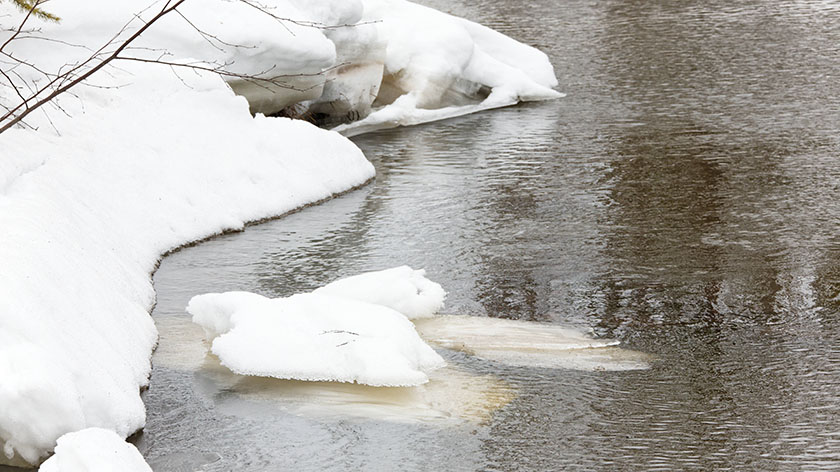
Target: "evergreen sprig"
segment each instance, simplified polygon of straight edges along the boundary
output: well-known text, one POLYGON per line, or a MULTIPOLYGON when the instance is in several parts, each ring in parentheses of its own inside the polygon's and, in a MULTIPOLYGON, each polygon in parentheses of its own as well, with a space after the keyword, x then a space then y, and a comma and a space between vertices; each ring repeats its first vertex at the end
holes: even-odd
POLYGON ((32 14, 42 19, 52 21, 59 21, 60 18, 45 11, 38 7, 39 4, 44 2, 37 0, 12 0, 20 9, 26 12, 32 12, 32 14))

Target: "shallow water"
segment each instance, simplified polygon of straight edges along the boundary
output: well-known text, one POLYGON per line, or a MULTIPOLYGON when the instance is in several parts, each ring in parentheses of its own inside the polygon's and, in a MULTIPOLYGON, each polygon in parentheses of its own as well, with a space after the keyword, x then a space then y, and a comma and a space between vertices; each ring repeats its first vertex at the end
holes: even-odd
POLYGON ((532 1, 434 2, 438 8, 479 21, 549 52, 566 98, 354 138, 377 167, 376 183, 320 206, 185 250, 166 258, 155 278, 159 299, 154 315, 164 335, 190 331, 183 309, 192 295, 211 291, 248 290, 274 297, 311 289, 342 276, 404 264, 423 268, 449 291, 446 313, 536 321, 588 330, 655 357, 648 370, 612 371, 524 366, 449 349, 441 350, 456 373, 441 382, 465 395, 463 401, 416 400, 411 414, 402 400, 387 399, 400 418, 373 416, 367 396, 356 411, 347 411, 345 400, 360 392, 305 393, 294 385, 236 383, 193 343, 162 342, 146 401, 150 419, 138 446, 157 470, 443 470, 746 470, 834 470, 840 462, 840 5, 823 1, 532 1), (336 398, 337 409, 306 411, 307 394, 336 398), (454 407, 467 402, 472 414, 454 407))

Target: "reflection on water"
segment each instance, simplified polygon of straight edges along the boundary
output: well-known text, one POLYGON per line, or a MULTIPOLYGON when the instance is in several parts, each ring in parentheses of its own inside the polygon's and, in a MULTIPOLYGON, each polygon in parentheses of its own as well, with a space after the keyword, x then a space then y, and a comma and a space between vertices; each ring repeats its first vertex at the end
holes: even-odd
POLYGON ((155 315, 159 324, 180 315, 192 294, 244 289, 275 297, 313 288, 342 276, 405 264, 423 268, 449 291, 447 313, 537 321, 594 330, 598 336, 619 339, 627 349, 653 353, 657 359, 647 371, 601 372, 523 367, 446 350, 447 359, 456 369, 479 377, 491 374, 516 389, 516 397, 483 425, 406 424, 375 419, 319 419, 280 408, 255 407, 255 415, 219 408, 191 386, 199 380, 187 370, 158 367, 148 393, 149 425, 139 446, 154 463, 177 451, 221 456, 204 470, 275 470, 291 465, 300 470, 617 470, 730 469, 741 470, 836 469, 840 456, 840 154, 840 3, 802 0, 692 1, 507 1, 445 2, 434 0, 426 3, 482 22, 549 52, 567 98, 355 138, 378 169, 376 184, 330 203, 180 252, 167 259, 155 279, 160 299, 155 315))

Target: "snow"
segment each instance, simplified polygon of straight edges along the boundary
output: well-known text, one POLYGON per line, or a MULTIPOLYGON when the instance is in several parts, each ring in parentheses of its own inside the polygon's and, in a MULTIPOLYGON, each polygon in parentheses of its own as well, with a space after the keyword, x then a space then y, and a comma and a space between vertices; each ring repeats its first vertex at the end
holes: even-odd
POLYGON ((376 24, 380 39, 387 45, 382 83, 375 104, 381 106, 364 119, 338 126, 335 130, 350 136, 377 129, 416 124, 514 104, 520 101, 544 100, 564 96, 552 89, 557 83, 552 66, 544 53, 478 24, 403 0, 365 0, 363 20, 376 24))
POLYGON ((374 386, 414 386, 429 382, 427 373, 445 365, 443 359, 421 340, 409 319, 431 317, 443 307, 445 292, 441 286, 425 277, 425 271, 403 266, 340 279, 309 293, 274 299, 247 292, 232 292, 200 295, 192 298, 186 311, 193 315, 193 322, 204 328, 208 340, 212 342, 211 350, 227 368, 238 374, 300 380, 352 382, 374 386))
POLYGON ((335 295, 386 306, 401 313, 410 319, 430 317, 443 309, 446 293, 441 286, 425 277, 425 270, 415 270, 407 266, 402 266, 380 271, 370 272, 337 280, 314 291, 313 293, 335 295))
POLYGON ((135 446, 126 442, 113 431, 100 428, 90 428, 67 434, 58 439, 55 454, 41 465, 39 472, 148 472, 152 471, 135 446))
MULTIPOLYGON (((229 84, 213 73, 133 62, 117 62, 26 119, 28 125, 3 132, 0 153, 0 420, 0 463, 38 463, 52 451, 59 436, 92 427, 108 428, 123 438, 143 427, 146 412, 138 391, 147 384, 157 334, 148 313, 155 301, 150 275, 164 253, 179 246, 314 202, 367 182, 375 173, 358 148, 343 137, 299 121, 253 115, 249 112, 274 112, 299 103, 316 110, 361 116, 376 107, 384 77, 390 92, 406 86, 405 96, 360 122, 359 131, 390 112, 401 111, 391 122, 410 123, 409 117, 430 119, 520 100, 553 97, 553 72, 541 53, 467 22, 401 1, 275 0, 263 2, 272 14, 331 26, 382 19, 353 28, 316 28, 272 18, 238 1, 185 2, 181 16, 171 15, 149 29, 131 53, 141 58, 158 57, 163 49, 169 61, 225 64, 235 74, 291 74, 288 87, 261 87, 229 77, 229 84), (490 97, 476 105, 461 106, 461 92, 481 89, 489 86, 490 97), (424 28, 436 28, 424 41, 411 41, 403 32, 421 33, 424 28), (435 36, 454 41, 436 52, 435 36)), ((63 19, 60 23, 32 22, 50 42, 28 38, 9 42, 4 51, 51 70, 85 58, 151 2, 139 0, 121 2, 54 0, 43 6, 63 19)), ((403 317, 399 322, 391 309, 350 301, 351 312, 370 311, 400 332, 406 346, 393 346, 373 329, 365 342, 378 352, 401 352, 387 372, 371 371, 353 381, 418 383, 439 360, 417 345, 403 317)), ((422 287, 423 295, 404 308, 409 316, 422 316, 435 309, 436 289, 422 287)), ((312 295, 276 304, 295 311, 308 304, 325 311, 332 297, 312 295)), ((0 19, 11 24, 22 17, 11 2, 0 2, 0 19)), ((252 328, 213 325, 231 339, 252 328)), ((0 86, 0 101, 15 102, 14 90, 0 86)), ((39 74, 19 66, 20 77, 39 81, 39 74)), ((154 11, 152 7, 140 15, 147 20, 154 11)), ((135 21, 123 37, 140 27, 135 21)), ((0 31, 2 42, 10 31, 0 31)))
POLYGON ((427 372, 443 366, 444 360, 418 336, 413 324, 401 314, 387 307, 342 297, 312 293, 272 299, 245 292, 230 292, 199 295, 191 299, 186 311, 193 315, 193 322, 201 325, 212 340, 212 351, 226 367, 239 374, 314 381, 354 382, 376 386, 412 386, 429 382, 427 372))
POLYGON ((299 294, 284 298, 271 299, 243 291, 194 296, 186 310, 193 315, 193 321, 203 327, 212 342, 211 350, 227 368, 238 374, 298 380, 352 382, 374 386, 413 386, 428 382, 428 372, 446 365, 443 359, 421 340, 410 321, 400 313, 387 307, 343 297, 317 293, 299 294))
MULTIPOLYGON (((0 404, 0 462, 38 463, 65 433, 93 426, 108 427, 124 438, 143 426, 146 414, 138 390, 147 384, 156 332, 148 313, 155 301, 150 275, 161 255, 185 243, 231 229, 241 229, 245 222, 283 213, 366 182, 375 172, 355 145, 341 137, 303 122, 250 116, 247 101, 233 95, 223 81, 213 74, 190 72, 177 77, 168 69, 124 62, 97 77, 97 85, 121 87, 108 89, 81 86, 59 102, 67 113, 49 109, 50 122, 40 113, 29 122, 40 130, 12 129, 3 134, 0 152, 0 240, 0 404)), ((73 16, 58 9, 60 2, 49 4, 66 19, 73 16)), ((67 36, 81 42, 78 31, 67 36)))
POLYGON ((184 77, 188 87, 166 70, 145 68, 132 64, 112 73, 115 79, 131 83, 99 105, 102 95, 96 88, 78 90, 86 111, 71 118, 52 117, 63 136, 53 137, 18 129, 5 132, 0 158, 0 173, 8 183, 0 196, 0 259, 4 264, 0 276, 0 376, 0 433, 8 457, 14 451, 33 464, 50 449, 60 434, 90 426, 107 426, 124 437, 142 427, 146 415, 137 390, 147 383, 150 354, 157 336, 148 312, 155 298, 149 277, 161 255, 180 245, 226 230, 242 228, 244 222, 280 214, 360 184, 373 177, 373 168, 354 145, 342 137, 299 121, 250 117, 245 101, 232 95, 218 77, 203 74, 184 77), (14 160, 9 172, 5 166, 6 156, 14 160))

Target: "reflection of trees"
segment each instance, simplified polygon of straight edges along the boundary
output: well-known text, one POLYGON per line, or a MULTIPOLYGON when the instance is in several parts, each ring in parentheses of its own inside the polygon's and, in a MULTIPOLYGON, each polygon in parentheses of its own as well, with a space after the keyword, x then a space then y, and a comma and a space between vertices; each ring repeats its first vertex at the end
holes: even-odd
POLYGON ((531 249, 527 245, 528 238, 513 235, 517 228, 527 228, 529 220, 535 219, 538 203, 533 183, 526 182, 531 178, 515 178, 502 180, 488 186, 484 194, 484 207, 491 222, 486 228, 500 233, 490 240, 490 249, 481 251, 481 274, 476 277, 476 296, 488 315, 494 317, 535 320, 539 318, 538 302, 539 298, 537 283, 533 274, 534 266, 532 258, 526 253, 531 249))
POLYGON ((375 205, 375 200, 366 199, 361 209, 342 225, 308 234, 305 223, 290 243, 276 246, 265 252, 254 268, 254 275, 262 291, 271 296, 288 296, 295 293, 312 290, 347 274, 346 266, 364 257, 366 247, 364 243, 369 226, 369 205, 375 205))
MULTIPOLYGON (((752 461, 752 467, 765 468, 773 463, 760 455, 803 455, 804 447, 784 443, 784 432, 832 415, 809 412, 790 398, 792 391, 818 405, 827 401, 807 378, 824 362, 790 350, 811 345, 814 333, 826 329, 813 315, 820 306, 837 312, 837 302, 825 306, 837 257, 789 257, 804 249, 826 256, 825 238, 838 230, 836 203, 838 194, 821 174, 832 173, 826 161, 811 161, 813 151, 839 150, 835 139, 831 145, 808 131, 787 129, 786 125, 755 112, 788 102, 771 80, 737 74, 755 74, 758 65, 747 47, 712 48, 705 40, 717 19, 682 15, 678 3, 661 3, 612 8, 607 17, 601 53, 614 67, 610 89, 632 108, 639 126, 612 129, 610 209, 603 223, 611 272, 593 296, 600 302, 595 311, 603 331, 622 337, 640 348, 663 354, 663 363, 643 383, 635 379, 609 386, 623 395, 602 394, 592 405, 601 414, 586 435, 597 439, 579 447, 602 449, 624 431, 640 444, 653 444, 661 462, 671 465, 692 459, 703 469, 752 461), (769 102, 740 102, 733 95, 749 92, 769 102), (750 67, 739 69, 719 59, 730 54, 750 67), (627 422, 642 427, 627 431, 627 422)), ((636 450, 626 456, 629 463, 647 463, 651 455, 636 450)), ((823 391, 837 389, 837 381, 829 381, 816 388, 823 391)), ((719 30, 714 42, 735 40, 719 30)), ((739 29, 738 24, 728 23, 729 33, 739 29)), ((831 336, 839 334, 835 323, 831 336)))
POLYGON ((264 246, 259 257, 253 265, 253 276, 262 293, 272 297, 285 296, 304 291, 309 291, 346 275, 354 275, 357 271, 356 265, 365 259, 368 251, 366 240, 371 224, 371 215, 377 212, 382 203, 381 199, 371 197, 375 192, 364 189, 310 209, 306 209, 270 224, 267 229, 272 236, 260 238, 259 244, 264 246))

